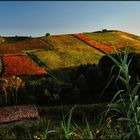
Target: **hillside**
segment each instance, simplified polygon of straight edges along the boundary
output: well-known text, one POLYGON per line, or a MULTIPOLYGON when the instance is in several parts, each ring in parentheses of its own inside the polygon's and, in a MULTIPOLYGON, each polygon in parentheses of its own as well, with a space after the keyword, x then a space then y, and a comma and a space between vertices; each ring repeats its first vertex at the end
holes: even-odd
POLYGON ((120 31, 113 30, 111 31, 101 32, 85 33, 83 34, 97 41, 107 45, 114 48, 114 47, 117 48, 121 48, 121 49, 127 46, 128 47, 133 51, 138 52, 140 51, 140 37, 135 35, 120 31))
MULTIPOLYGON (((118 48, 123 50, 126 45, 133 51, 140 53, 140 43, 139 41, 140 37, 120 31, 116 31, 102 31, 59 35, 49 35, 35 38, 29 37, 0 37, 0 106, 2 110, 1 122, 7 122, 20 119, 36 117, 36 115, 28 110, 28 109, 32 111, 32 108, 26 109, 26 105, 37 105, 39 110, 39 119, 48 116, 52 119, 54 116, 58 117, 56 120, 57 124, 60 118, 59 114, 67 114, 66 111, 70 109, 68 105, 72 106, 75 105, 82 106, 77 111, 77 117, 83 119, 85 114, 90 116, 94 121, 94 123, 97 122, 94 118, 103 111, 103 108, 106 108, 106 104, 111 101, 115 94, 118 93, 118 88, 123 90, 122 95, 126 92, 122 88, 124 86, 120 79, 117 80, 119 71, 118 66, 114 67, 115 63, 113 63, 109 57, 105 56, 105 52, 110 53, 117 61, 118 57, 115 52, 118 48), (10 111, 12 105, 16 105, 17 112, 11 112, 7 113, 7 107, 2 111, 3 105, 4 106, 9 106, 10 111), (18 109, 18 105, 23 105, 23 110, 18 109), (4 117, 7 114, 7 119, 5 121, 4 117), (64 104, 66 108, 62 108, 64 104), (93 103, 99 106, 92 105, 93 103), (28 113, 24 113, 25 110, 28 113), (50 109, 47 107, 50 106, 50 109)), ((133 56, 133 59, 130 64, 130 71, 125 63, 123 68, 130 72, 126 78, 131 79, 130 83, 136 84, 140 77, 140 65, 139 61, 140 55, 138 56, 130 54, 126 57, 123 57, 126 62, 130 60, 133 56), (137 56, 137 61, 135 61, 137 56)), ((44 121, 40 121, 41 124, 40 129, 44 125, 44 121)), ((137 86, 133 89, 136 90, 137 86)))
MULTIPOLYGON (((42 67, 42 69, 46 70, 46 71, 55 73, 59 78, 63 80, 67 79, 69 82, 69 76, 67 75, 71 74, 71 70, 81 65, 93 64, 97 64, 102 56, 104 55, 102 51, 107 51, 112 52, 114 48, 119 49, 117 48, 122 49, 127 46, 133 51, 140 53, 140 37, 132 34, 120 31, 112 30, 108 31, 104 31, 88 32, 81 33, 76 35, 76 34, 55 35, 51 35, 33 38, 31 37, 17 37, 19 36, 13 37, 0 37, 0 51, 1 59, 0 63, 1 75, 9 75, 4 72, 9 71, 8 69, 7 71, 7 66, 3 60, 3 55, 7 54, 12 55, 28 55, 25 57, 31 57, 28 59, 32 59, 32 63, 35 63, 36 67, 42 67), (79 37, 77 36, 81 36, 81 38, 79 37)), ((22 70, 22 66, 21 69, 19 68, 20 73, 25 74, 21 72, 22 70)), ((12 63, 10 66, 11 70, 12 68, 12 63)), ((14 64, 13 67, 15 66, 14 64)))

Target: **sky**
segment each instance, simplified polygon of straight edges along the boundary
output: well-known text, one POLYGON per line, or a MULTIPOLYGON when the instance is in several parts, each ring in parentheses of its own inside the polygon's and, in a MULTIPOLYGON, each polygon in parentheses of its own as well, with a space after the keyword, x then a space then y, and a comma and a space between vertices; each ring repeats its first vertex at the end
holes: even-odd
POLYGON ((24 1, 20 2, 16 1, 0 1, 0 35, 9 36, 13 36, 17 35, 20 36, 33 36, 33 37, 46 35, 46 33, 55 34, 67 34, 72 33, 91 32, 100 30, 105 29, 114 29, 123 31, 138 35, 140 35, 140 1, 24 1))

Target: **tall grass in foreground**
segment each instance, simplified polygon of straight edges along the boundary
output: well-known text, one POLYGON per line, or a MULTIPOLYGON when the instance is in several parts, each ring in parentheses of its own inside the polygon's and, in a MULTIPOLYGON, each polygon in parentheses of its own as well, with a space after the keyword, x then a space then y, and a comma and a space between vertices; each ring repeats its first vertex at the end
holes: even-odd
POLYGON ((75 124, 72 119, 73 111, 75 108, 75 106, 70 109, 70 111, 65 115, 63 115, 63 119, 59 125, 57 126, 52 126, 51 122, 48 120, 40 118, 36 121, 35 125, 36 126, 31 129, 25 129, 25 131, 27 135, 27 139, 45 139, 96 139, 96 136, 94 131, 93 130, 93 129, 86 119, 85 118, 85 123, 83 123, 83 126, 79 126, 76 122, 75 124), (35 131, 32 130, 35 129, 35 131))
POLYGON ((92 130, 94 129, 90 128, 90 126, 87 120, 85 118, 85 122, 86 124, 85 129, 83 129, 75 123, 74 124, 73 126, 72 119, 72 114, 75 107, 76 106, 74 106, 67 115, 68 115, 68 117, 67 122, 65 118, 64 117, 61 123, 62 130, 64 134, 64 138, 67 139, 94 139, 96 138, 95 135, 94 135, 92 130))
POLYGON ((132 57, 129 61, 128 58, 129 51, 127 47, 123 55, 122 54, 118 52, 119 60, 116 60, 112 55, 108 54, 106 54, 115 64, 118 68, 119 66, 119 72, 117 77, 124 86, 124 89, 119 89, 117 93, 116 93, 111 101, 107 106, 107 109, 104 114, 100 122, 102 136, 101 134, 102 139, 107 132, 111 137, 109 138, 116 138, 131 139, 135 139, 140 138, 140 111, 139 96, 138 91, 140 84, 138 83, 135 85, 131 85, 130 83, 131 77, 129 74, 129 67, 132 60, 132 57), (116 135, 115 130, 121 132, 120 135, 116 135), (111 125, 112 121, 114 121, 114 125, 112 128, 111 125), (110 120, 105 121, 108 116, 108 119, 110 120), (119 128, 119 129, 116 127, 117 125, 119 128))
POLYGON ((70 110, 69 115, 67 122, 66 123, 64 116, 62 121, 61 124, 62 128, 64 132, 64 135, 66 139, 70 139, 71 135, 72 135, 71 130, 71 124, 72 112, 74 108, 74 107, 70 110))

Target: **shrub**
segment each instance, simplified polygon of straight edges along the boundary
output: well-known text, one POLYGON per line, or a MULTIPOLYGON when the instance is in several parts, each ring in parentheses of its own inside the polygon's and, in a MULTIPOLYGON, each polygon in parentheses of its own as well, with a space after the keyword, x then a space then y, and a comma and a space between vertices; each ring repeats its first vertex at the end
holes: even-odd
POLYGON ((136 139, 140 138, 140 123, 139 125, 140 119, 140 103, 138 99, 139 98, 139 94, 138 90, 140 86, 140 84, 139 83, 135 83, 133 86, 130 82, 131 78, 129 71, 129 67, 132 61, 132 59, 129 59, 128 54, 129 56, 129 52, 127 48, 126 49, 123 56, 122 55, 118 53, 119 60, 116 59, 112 56, 108 54, 107 55, 115 64, 119 69, 117 79, 120 79, 120 81, 124 86, 124 88, 120 88, 114 96, 111 101, 107 106, 107 110, 106 110, 104 115, 100 122, 104 123, 100 126, 102 126, 102 135, 100 136, 104 137, 105 133, 110 133, 111 138, 131 139, 136 139), (109 124, 110 129, 108 130, 106 126, 107 126, 108 121, 106 122, 105 120, 109 115, 111 122, 114 118, 115 127, 113 124, 112 126, 109 124), (119 125, 120 128, 118 129, 121 129, 121 135, 118 136, 117 132, 113 131, 114 130, 116 125, 119 125))
POLYGON ((50 33, 46 33, 46 36, 50 36, 50 33))
MULTIPOLYGON (((24 88, 25 84, 23 80, 21 78, 14 76, 12 76, 9 80, 5 79, 1 79, 0 88, 1 94, 1 98, 5 100, 3 101, 2 105, 14 104, 17 104, 19 101, 19 95, 20 91, 24 88)), ((2 100, 1 101, 2 103, 2 100)))

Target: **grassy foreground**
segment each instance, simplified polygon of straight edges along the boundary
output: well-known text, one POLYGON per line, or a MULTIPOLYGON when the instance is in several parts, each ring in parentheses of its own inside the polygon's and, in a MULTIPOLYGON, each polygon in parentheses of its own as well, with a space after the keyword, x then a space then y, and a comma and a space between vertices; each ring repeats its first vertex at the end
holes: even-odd
POLYGON ((96 104, 82 105, 78 105, 72 106, 74 105, 64 106, 51 106, 53 107, 39 106, 37 108, 40 116, 41 117, 36 120, 23 120, 18 122, 7 124, 1 124, 0 131, 0 136, 4 139, 64 139, 68 138, 77 139, 82 139, 80 138, 86 139, 90 138, 88 127, 86 123, 86 119, 91 124, 89 124, 93 130, 94 135, 96 134, 95 131, 96 126, 99 119, 97 116, 99 116, 105 108, 105 107, 107 103, 103 103, 105 104, 96 104), (69 126, 65 126, 66 124, 69 119, 69 124, 67 124, 69 126), (65 132, 65 128, 68 129, 69 132, 65 132), (67 134, 70 133, 72 134, 67 134))

